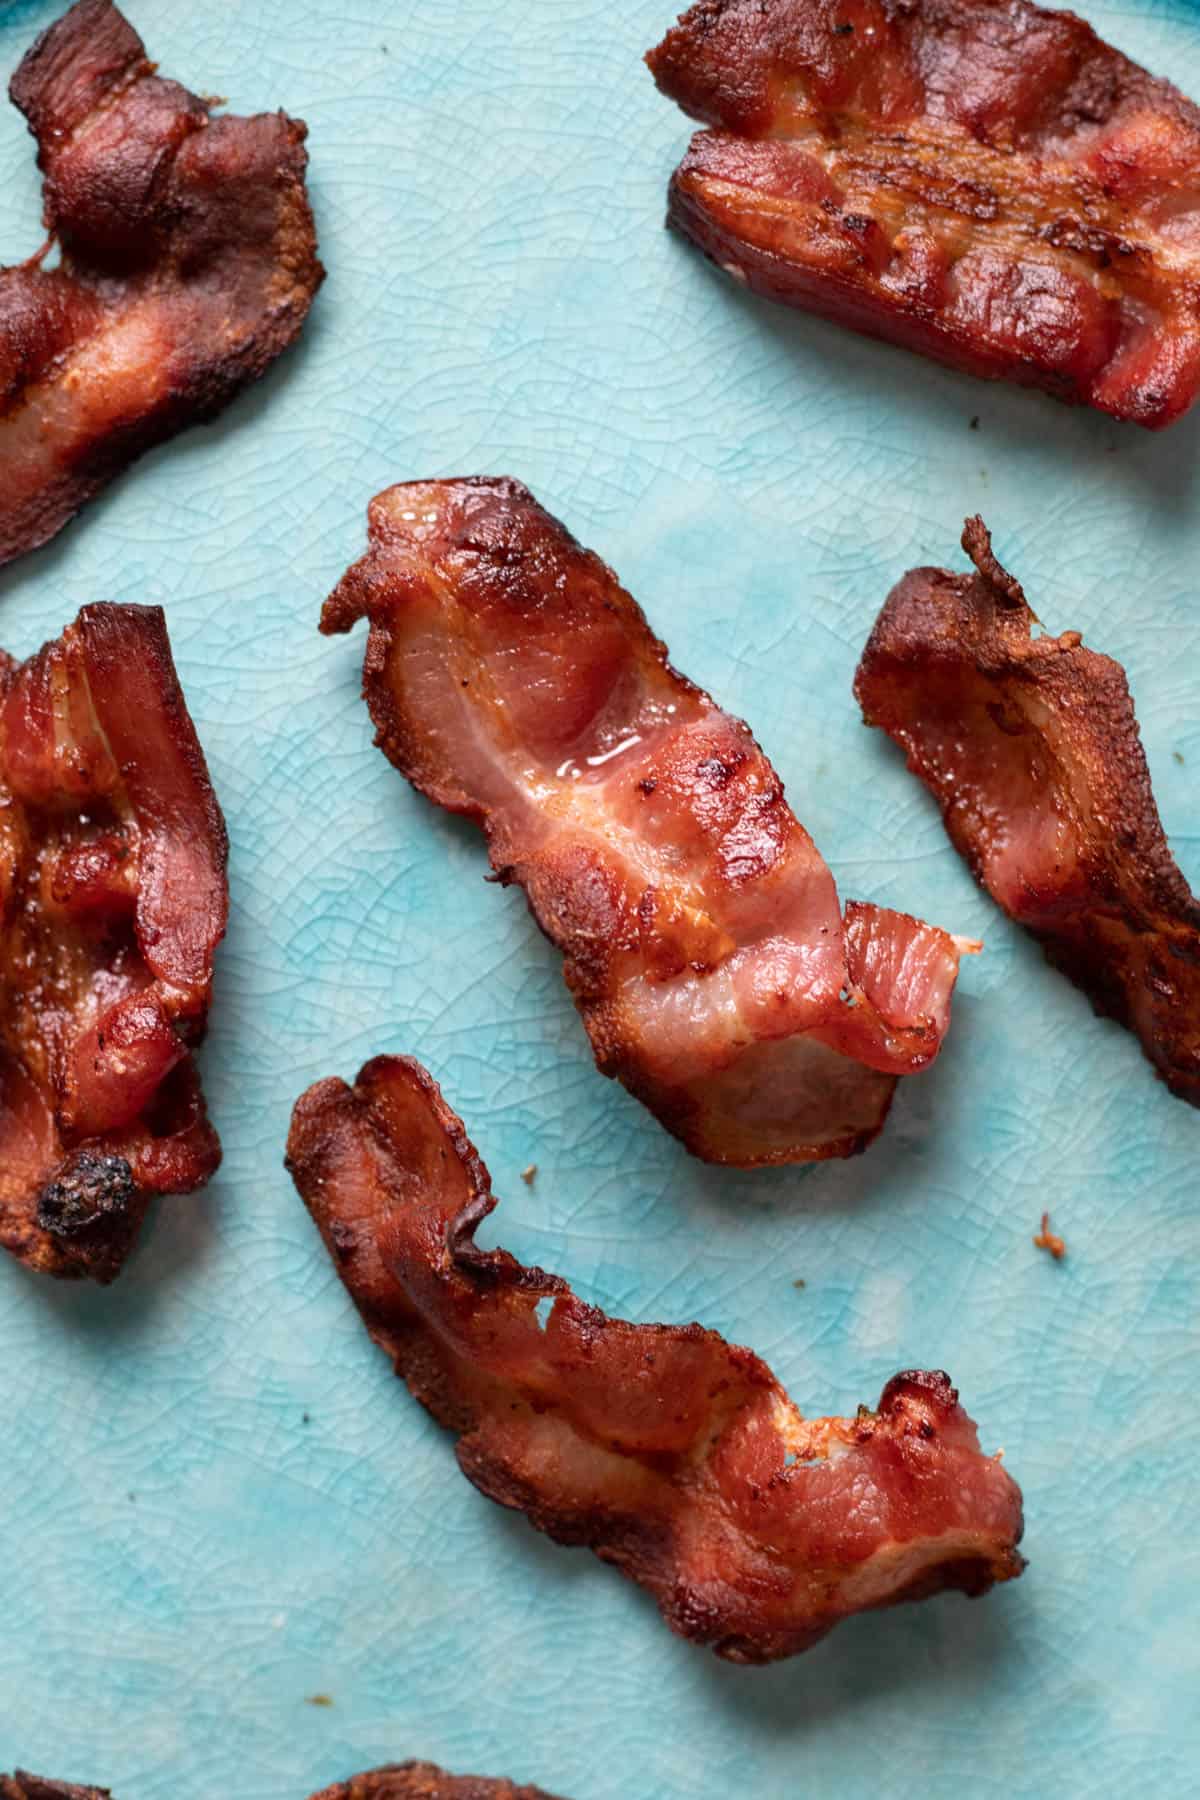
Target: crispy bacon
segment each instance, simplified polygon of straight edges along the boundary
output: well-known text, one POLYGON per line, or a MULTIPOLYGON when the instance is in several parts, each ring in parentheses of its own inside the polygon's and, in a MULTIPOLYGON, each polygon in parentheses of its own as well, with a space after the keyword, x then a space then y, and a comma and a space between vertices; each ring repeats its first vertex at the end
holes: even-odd
POLYGON ((104 485, 147 449, 196 422, 213 418, 297 337, 322 276, 305 185, 304 125, 283 114, 210 118, 211 103, 156 75, 138 35, 109 0, 80 0, 29 49, 9 89, 38 141, 46 228, 62 254, 57 268, 43 267, 46 249, 0 275, 0 564, 46 542, 104 485))
POLYGON ((1166 426, 1193 404, 1200 375, 1200 108, 1106 44, 1076 15, 1007 0, 699 0, 647 59, 659 87, 704 124, 670 183, 669 221, 721 266, 770 298, 820 314, 980 376, 1013 380, 1154 428, 1166 426))
POLYGON ((475 1486, 561 1543, 586 1545, 652 1593, 671 1629, 735 1661, 762 1662, 804 1651, 849 1614, 956 1588, 974 1596, 1020 1573, 1021 1498, 999 1460, 982 1455, 975 1430, 944 1373, 906 1372, 888 1382, 876 1413, 805 1421, 760 1358, 697 1326, 639 1325, 612 1319, 576 1298, 562 1279, 475 1245, 475 1231, 495 1206, 486 1169, 429 1075, 412 1060, 382 1057, 364 1066, 353 1089, 336 1079, 319 1083, 297 1102, 288 1143, 288 1167, 369 1330, 421 1404, 458 1436, 457 1460, 475 1486))
POLYGON ((0 1800, 112 1800, 108 1790, 53 1781, 17 1769, 12 1775, 0 1774, 0 1800))
POLYGON ((207 1117, 191 1050, 204 1036, 212 985, 212 961, 227 918, 226 835, 198 741, 176 676, 162 612, 156 608, 97 604, 83 609, 76 623, 22 666, 0 654, 0 1243, 34 1269, 107 1282, 119 1272, 153 1195, 191 1191, 206 1182, 220 1160, 219 1143, 207 1117))
POLYGON ((513 481, 479 479, 397 485, 370 505, 370 549, 324 605, 322 630, 343 633, 365 614, 371 620, 363 687, 382 749, 421 793, 483 826, 498 879, 522 886, 538 924, 565 955, 565 973, 603 1072, 618 1077, 693 1152, 711 1161, 751 1166, 850 1155, 872 1141, 884 1121, 897 1079, 932 1062, 946 1028, 961 944, 940 930, 880 907, 851 902, 843 918, 831 873, 785 802, 781 783, 747 728, 673 670, 636 604, 607 569, 513 481))
POLYGON ((975 517, 966 524, 962 542, 977 571, 969 576, 931 568, 914 569, 891 591, 856 671, 855 692, 867 722, 885 730, 906 752, 909 766, 938 800, 949 835, 977 878, 1009 916, 1035 933, 1049 960, 1085 991, 1097 1012, 1114 1018, 1137 1034, 1146 1054, 1173 1093, 1200 1106, 1200 908, 1169 852, 1154 799, 1126 677, 1119 663, 1082 646, 1078 632, 1033 637, 1035 618, 1019 583, 996 562, 983 521, 975 517))
POLYGON ((553 1800, 541 1790, 528 1786, 517 1786, 508 1781, 474 1776, 453 1776, 431 1763, 408 1761, 371 1770, 321 1791, 311 1800, 553 1800))

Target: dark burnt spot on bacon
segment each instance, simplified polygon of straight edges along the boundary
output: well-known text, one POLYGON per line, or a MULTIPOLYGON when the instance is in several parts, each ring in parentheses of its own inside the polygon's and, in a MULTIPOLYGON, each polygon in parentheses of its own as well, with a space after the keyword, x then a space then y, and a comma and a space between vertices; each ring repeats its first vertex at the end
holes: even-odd
POLYGON ((124 1158, 80 1151, 73 1154, 43 1190, 37 1202, 36 1225, 59 1242, 67 1260, 78 1265, 79 1271, 101 1281, 112 1280, 127 1256, 140 1223, 142 1210, 130 1166, 124 1158))
POLYGON ((982 377, 1015 380, 1156 429, 1181 416, 1200 389, 1200 109, 1104 42, 1078 16, 1015 0, 855 0, 853 25, 825 0, 712 0, 685 13, 646 59, 660 88, 702 124, 671 181, 667 219, 716 263, 769 298, 820 314, 982 377))
POLYGON ((99 490, 150 447, 218 413, 298 336, 323 275, 305 185, 305 126, 281 113, 245 118, 212 115, 212 104, 158 74, 136 33, 110 0, 79 0, 27 51, 9 91, 37 140, 48 245, 34 257, 0 272, 0 563, 46 542, 99 490), (44 266, 51 243, 60 251, 57 267, 44 266))
POLYGON ((294 1107, 287 1166, 371 1335, 419 1402, 457 1438, 458 1465, 478 1489, 560 1543, 586 1546, 651 1592, 671 1629, 733 1661, 765 1662, 804 1651, 850 1614, 953 1588, 975 1595, 1021 1574, 1022 1496, 997 1457, 987 1457, 951 1383, 941 1372, 906 1371, 887 1383, 878 1407, 851 1418, 804 1419, 761 1359, 702 1327, 628 1323, 580 1302, 562 1279, 475 1244, 475 1233, 496 1207, 488 1172, 428 1072, 409 1058, 379 1057, 362 1069, 353 1087, 333 1078, 309 1090, 294 1107), (351 1224, 361 1248, 351 1263, 339 1259, 337 1232, 351 1224))
POLYGON ((855 691, 867 722, 885 730, 904 750, 909 766, 938 800, 950 838, 997 903, 1038 938, 1049 961, 1085 991, 1097 1012, 1128 1026, 1173 1094, 1200 1106, 1200 906, 1171 855, 1157 809, 1126 676, 1119 664, 1083 645, 1079 632, 1034 636, 1036 619, 1019 582, 998 563, 982 519, 968 520, 962 541, 976 568, 971 575, 927 568, 910 571, 889 595, 855 674, 855 691))
POLYGON ((614 574, 513 480, 473 478, 400 484, 377 496, 369 509, 370 548, 325 603, 321 629, 337 633, 369 619, 363 686, 380 747, 421 793, 483 827, 495 880, 520 884, 541 929, 564 956, 564 975, 588 1030, 598 1067, 622 1081, 694 1153, 711 1161, 752 1166, 857 1154, 881 1130, 897 1080, 929 1066, 947 1028, 960 950, 948 933, 886 908, 841 907, 831 874, 786 800, 781 782, 751 732, 669 665, 666 649, 614 574))

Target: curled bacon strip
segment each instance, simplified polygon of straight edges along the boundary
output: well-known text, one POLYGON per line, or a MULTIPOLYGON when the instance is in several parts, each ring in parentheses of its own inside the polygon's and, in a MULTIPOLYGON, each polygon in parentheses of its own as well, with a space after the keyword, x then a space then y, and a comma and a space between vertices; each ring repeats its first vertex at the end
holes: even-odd
POLYGON ((953 1588, 975 1595, 1020 1573, 1021 1498, 999 1460, 982 1455, 975 1430, 944 1373, 907 1372, 891 1379, 874 1414, 805 1421, 761 1359, 698 1326, 638 1325, 610 1318, 575 1297, 562 1279, 475 1245, 475 1232, 495 1206, 486 1169, 429 1075, 412 1060, 382 1057, 364 1066, 353 1089, 336 1079, 317 1084, 296 1104, 287 1164, 374 1341, 384 1349, 416 1398, 458 1437, 459 1466, 479 1489, 561 1543, 586 1545, 652 1593, 671 1629, 735 1661, 762 1662, 803 1651, 848 1615, 953 1588))
POLYGON ((866 721, 885 730, 906 752, 909 766, 938 800, 949 835, 977 878, 1009 916, 1035 933, 1049 960, 1085 991, 1097 1011, 1131 1028, 1171 1092, 1200 1106, 1200 907, 1170 854, 1155 803, 1126 678, 1120 664, 1082 646, 1078 632, 1032 637, 1035 617, 1018 582, 997 563, 983 521, 975 517, 966 524, 962 542, 977 571, 970 576, 932 568, 914 569, 892 590, 869 639, 854 682, 866 721))
POLYGON ((698 132, 671 183, 669 221, 719 264, 760 292, 981 376, 1018 381, 1156 429, 1173 421, 1195 401, 1200 377, 1200 109, 1103 42, 1078 16, 1009 0, 700 0, 646 59, 660 88, 711 129, 698 132))
POLYGON ((9 89, 38 141, 46 228, 62 252, 57 268, 42 267, 44 252, 0 275, 0 564, 46 542, 103 486, 147 449, 196 422, 213 418, 297 337, 322 276, 305 185, 304 125, 283 114, 210 118, 210 103, 156 74, 138 35, 109 0, 80 0, 29 49, 9 89))
POLYGON ((87 606, 60 638, 21 666, 0 654, 0 1244, 37 1270, 109 1281, 118 1273, 153 1195, 191 1191, 207 1181, 221 1158, 190 1051, 203 1038, 211 995, 213 954, 226 929, 226 832, 175 671, 162 613, 154 607, 87 606))
POLYGON ((553 1800, 541 1790, 528 1786, 517 1786, 508 1781, 474 1776, 454 1776, 430 1763, 409 1761, 372 1770, 321 1791, 311 1800, 553 1800))
POLYGON ((942 931, 890 910, 852 902, 843 916, 830 870, 785 802, 781 782, 748 730, 668 665, 665 650, 614 575, 513 481, 477 479, 397 485, 370 504, 370 549, 325 604, 321 629, 339 633, 370 617, 363 689, 385 754, 424 795, 482 825, 500 881, 519 883, 541 928, 564 953, 566 975, 602 1070, 619 1078, 694 1153, 713 1161, 750 1166, 850 1155, 870 1142, 883 1124, 898 1076, 922 1069, 935 1057, 948 1021, 961 944, 942 931))

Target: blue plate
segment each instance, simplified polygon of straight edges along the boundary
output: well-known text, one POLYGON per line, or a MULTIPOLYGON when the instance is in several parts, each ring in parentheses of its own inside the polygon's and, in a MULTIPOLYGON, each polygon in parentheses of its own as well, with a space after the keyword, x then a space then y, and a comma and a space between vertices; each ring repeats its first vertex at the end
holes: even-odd
MULTIPOLYGON (((0 1762, 113 1785, 119 1800, 301 1800, 321 1783, 405 1754, 534 1781, 573 1800, 1183 1794, 1198 1783, 1197 1118, 977 889, 897 753, 859 722, 849 688, 859 649, 889 585, 914 562, 955 562, 963 514, 980 509, 1050 629, 1076 628, 1128 667, 1164 821, 1186 874, 1200 885, 1200 412, 1161 437, 966 378, 747 297, 661 229, 667 177, 690 132, 638 60, 671 20, 671 0, 255 0, 229 7, 131 0, 127 9, 166 70, 246 111, 281 106, 307 120, 326 282, 301 345, 222 421, 150 456, 47 549, 3 576, 0 642, 24 655, 91 599, 160 602, 232 836, 233 918, 203 1067, 226 1158, 205 1195, 162 1204, 136 1260, 111 1291, 63 1288, 1 1266, 0 1762), (905 1083, 877 1148, 850 1164, 741 1176, 694 1163, 592 1061, 555 964, 517 894, 485 886, 482 843, 413 795, 375 749, 357 690, 363 642, 317 636, 319 602, 364 543, 367 498, 394 479, 466 472, 512 472, 616 567, 686 670, 755 727, 842 887, 987 940, 964 973, 950 1040, 933 1073, 905 1083), (903 1365, 944 1366, 1026 1492, 1028 1575, 979 1604, 956 1597, 848 1623, 811 1655, 767 1670, 733 1668, 667 1634, 647 1597, 585 1554, 556 1549, 473 1492, 440 1434, 373 1351, 280 1164, 290 1105, 306 1084, 381 1051, 412 1051, 435 1072, 490 1165, 503 1203, 488 1232, 617 1315, 706 1323, 760 1350, 808 1412, 851 1409, 903 1365), (1044 1207, 1070 1247, 1061 1265, 1031 1246, 1044 1207)), ((1095 23, 1122 48, 1200 94, 1200 16, 1181 1, 1089 0, 1095 23)), ((0 107, 4 253, 15 261, 39 240, 32 147, 14 111, 0 107)), ((4 8, 0 68, 8 72, 57 3, 4 8)))

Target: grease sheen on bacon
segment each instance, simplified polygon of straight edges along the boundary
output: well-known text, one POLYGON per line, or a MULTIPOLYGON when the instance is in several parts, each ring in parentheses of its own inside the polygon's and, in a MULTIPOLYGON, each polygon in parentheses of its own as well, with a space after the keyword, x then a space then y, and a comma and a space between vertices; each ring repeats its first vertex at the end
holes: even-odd
POLYGON ((244 118, 210 116, 212 103, 157 75, 139 36, 109 0, 80 0, 26 53, 9 90, 38 141, 46 229, 62 253, 57 267, 44 267, 45 251, 0 273, 0 558, 3 563, 47 541, 105 484, 149 447, 218 412, 297 337, 322 276, 305 185, 304 125, 281 113, 244 118))
POLYGON ((1032 636, 1036 619, 1018 582, 997 563, 982 519, 968 520, 962 542, 976 568, 970 576, 927 567, 909 572, 891 593, 871 634, 856 675, 855 690, 867 723, 881 727, 905 750, 909 765, 938 800, 948 832, 981 883, 1010 916, 1036 934, 1049 960, 1085 991, 1096 1010, 1131 1028, 1171 1092, 1200 1106, 1200 907, 1170 853, 1156 806, 1126 677, 1120 664, 1083 646, 1078 633, 1032 636))
POLYGON ((363 687, 383 751, 423 794, 482 825, 499 879, 520 884, 543 931, 563 951, 567 978, 603 1071, 621 1079, 690 1150, 711 1161, 750 1166, 852 1154, 880 1131, 898 1078, 932 1062, 947 1025, 960 945, 944 932, 891 910, 853 902, 842 912, 830 870, 785 801, 781 782, 747 728, 671 668, 640 610, 612 573, 513 481, 476 479, 397 485, 370 504, 370 549, 325 604, 321 629, 346 632, 364 614, 371 620, 363 687))
POLYGON ((23 665, 0 654, 0 1243, 36 1270, 108 1281, 118 1273, 153 1195, 192 1191, 208 1179, 220 1160, 191 1051, 204 1035, 211 995, 213 955, 227 925, 226 834, 198 741, 176 677, 162 612, 156 608, 99 604, 84 608, 75 624, 23 665))
POLYGON ((479 1489, 561 1543, 587 1546, 651 1592, 671 1629, 735 1661, 762 1662, 802 1652, 848 1615, 953 1588, 975 1595, 1020 1573, 1021 1497, 999 1460, 981 1454, 976 1431, 944 1373, 906 1372, 889 1381, 875 1413, 805 1421, 761 1359, 699 1326, 640 1325, 610 1318, 576 1298, 562 1279, 477 1247, 474 1234, 495 1205, 486 1169, 429 1075, 412 1060, 383 1057, 364 1066, 353 1089, 336 1079, 316 1084, 296 1105, 288 1145, 288 1168, 372 1337, 432 1416, 458 1435, 459 1466, 479 1489), (543 1299, 553 1303, 543 1325, 537 1311, 543 1299))
POLYGON ((1167 425, 1191 405, 1200 386, 1200 108, 1103 42, 1081 18, 1015 0, 700 0, 646 59, 660 88, 703 124, 671 182, 669 220, 723 267, 767 295, 980 375, 1017 380, 1153 428, 1167 425))
POLYGON ((554 1800, 541 1790, 530 1786, 518 1786, 507 1780, 473 1776, 454 1776, 429 1762, 408 1761, 374 1769, 332 1786, 313 1796, 311 1800, 554 1800))

